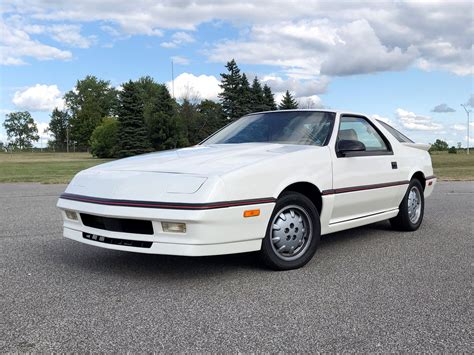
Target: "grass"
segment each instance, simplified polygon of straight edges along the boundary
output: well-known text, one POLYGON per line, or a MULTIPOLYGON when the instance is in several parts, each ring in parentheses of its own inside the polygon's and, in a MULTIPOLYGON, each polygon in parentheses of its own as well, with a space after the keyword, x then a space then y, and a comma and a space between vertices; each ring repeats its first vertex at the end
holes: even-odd
POLYGON ((87 153, 50 153, 31 152, 11 153, 0 153, 0 183, 11 182, 37 182, 50 184, 59 183, 68 183, 76 173, 82 170, 104 162, 109 161, 104 159, 96 159, 87 153))
MULTIPOLYGON (((11 182, 37 182, 50 184, 59 183, 68 183, 77 172, 101 163, 109 161, 105 159, 96 159, 87 153, 58 153, 23 152, 11 154, 5 153, 0 153, 0 183, 11 182)), ((432 157, 435 175, 441 180, 474 180, 474 153, 469 155, 463 153, 453 154, 449 154, 445 152, 433 152, 432 157)))
POLYGON ((469 156, 464 152, 456 154, 449 154, 446 152, 432 152, 432 161, 434 169, 434 173, 438 178, 438 179, 450 181, 461 180, 474 180, 474 150, 469 156))

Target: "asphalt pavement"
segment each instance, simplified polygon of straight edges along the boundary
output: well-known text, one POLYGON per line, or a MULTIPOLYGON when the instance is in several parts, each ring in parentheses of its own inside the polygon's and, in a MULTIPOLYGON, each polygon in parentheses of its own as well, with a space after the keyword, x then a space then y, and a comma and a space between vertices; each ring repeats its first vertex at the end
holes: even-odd
POLYGON ((274 272, 262 268, 254 254, 193 258, 126 253, 89 246, 62 238, 61 216, 55 206, 59 194, 65 189, 65 185, 0 184, 0 352, 222 352, 419 352, 472 353, 474 349, 472 292, 474 257, 474 182, 446 182, 437 184, 434 194, 426 201, 425 217, 421 229, 412 233, 393 232, 386 222, 325 236, 313 260, 305 268, 286 272, 274 272))

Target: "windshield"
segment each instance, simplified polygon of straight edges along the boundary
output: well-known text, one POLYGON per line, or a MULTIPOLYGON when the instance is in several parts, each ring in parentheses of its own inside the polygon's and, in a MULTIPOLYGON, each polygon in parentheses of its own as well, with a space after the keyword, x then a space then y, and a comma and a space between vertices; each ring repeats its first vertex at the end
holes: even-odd
POLYGON ((248 115, 227 126, 203 142, 203 144, 222 144, 259 142, 307 145, 317 145, 321 146, 326 144, 332 131, 335 117, 335 113, 330 112, 294 111, 277 111, 265 113, 248 115))

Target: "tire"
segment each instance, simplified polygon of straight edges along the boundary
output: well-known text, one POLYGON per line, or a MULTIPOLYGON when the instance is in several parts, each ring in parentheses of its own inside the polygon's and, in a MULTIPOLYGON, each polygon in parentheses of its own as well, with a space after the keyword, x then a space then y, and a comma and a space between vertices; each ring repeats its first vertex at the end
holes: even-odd
POLYGON ((391 225, 395 230, 410 231, 414 231, 418 229, 422 223, 424 212, 424 197, 423 188, 419 180, 413 178, 409 185, 406 193, 399 207, 399 214, 390 220, 391 225), (415 203, 418 207, 413 205, 415 203), (415 195, 417 199, 414 199, 415 195))
POLYGON ((274 270, 287 270, 299 268, 303 266, 309 262, 315 253, 320 240, 320 218, 317 210, 312 202, 305 195, 295 192, 286 192, 278 199, 268 225, 265 238, 263 240, 260 255, 263 262, 270 268, 274 270))

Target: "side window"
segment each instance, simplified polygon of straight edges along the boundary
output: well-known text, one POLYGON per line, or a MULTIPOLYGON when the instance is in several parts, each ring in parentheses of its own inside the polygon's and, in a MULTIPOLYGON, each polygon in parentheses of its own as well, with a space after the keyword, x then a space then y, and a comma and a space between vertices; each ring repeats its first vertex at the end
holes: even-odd
POLYGON ((341 116, 340 126, 337 139, 340 140, 356 140, 362 142, 365 146, 367 152, 374 151, 389 151, 388 147, 384 140, 374 127, 365 119, 361 117, 341 116))
POLYGON ((386 123, 380 120, 377 121, 383 126, 383 127, 389 131, 389 133, 393 135, 399 142, 404 143, 414 143, 413 141, 397 130, 386 123))

